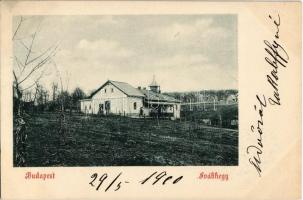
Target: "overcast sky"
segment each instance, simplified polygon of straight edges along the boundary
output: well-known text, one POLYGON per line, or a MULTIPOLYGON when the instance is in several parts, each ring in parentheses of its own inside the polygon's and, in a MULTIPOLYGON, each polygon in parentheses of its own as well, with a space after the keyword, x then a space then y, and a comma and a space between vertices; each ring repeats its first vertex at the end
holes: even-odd
MULTIPOLYGON (((41 26, 34 48, 40 51, 59 41, 59 50, 54 58, 58 68, 62 75, 64 80, 69 80, 68 86, 70 91, 79 86, 87 93, 97 88, 109 79, 119 81, 127 82, 134 86, 148 86, 154 74, 163 92, 172 91, 188 91, 208 89, 238 89, 237 42, 237 15, 143 15, 124 16, 35 16, 25 21, 17 38, 33 31, 40 22, 41 26)), ((50 63, 47 75, 40 82, 47 87, 54 81, 60 82, 54 68, 50 63)), ((19 45, 14 47, 15 55, 23 48, 19 45)), ((20 18, 14 17, 14 27, 20 18)))

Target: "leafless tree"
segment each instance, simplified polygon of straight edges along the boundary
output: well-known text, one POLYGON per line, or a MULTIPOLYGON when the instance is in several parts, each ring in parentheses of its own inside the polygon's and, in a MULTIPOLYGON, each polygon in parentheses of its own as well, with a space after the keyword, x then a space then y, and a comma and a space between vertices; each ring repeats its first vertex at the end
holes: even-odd
POLYGON ((15 91, 15 96, 17 100, 17 105, 18 115, 21 115, 22 107, 22 96, 25 91, 35 86, 40 79, 45 75, 46 71, 46 66, 50 63, 51 59, 55 56, 58 48, 58 44, 55 44, 41 51, 34 48, 37 42, 37 37, 39 32, 41 28, 41 23, 38 24, 35 30, 27 35, 23 35, 21 29, 26 20, 32 20, 21 16, 18 23, 13 35, 12 42, 13 40, 14 47, 18 47, 19 53, 14 55, 14 61, 13 70, 14 82, 13 86, 15 91))
MULTIPOLYGON (((53 60, 52 59, 52 64, 53 64, 56 70, 56 74, 58 78, 59 77, 60 86, 60 90, 58 95, 58 99, 60 107, 59 124, 60 124, 59 131, 60 136, 61 140, 60 142, 64 145, 66 141, 67 125, 67 123, 65 113, 65 108, 67 99, 69 96, 67 90, 68 90, 69 80, 69 75, 70 74, 66 73, 66 80, 64 83, 63 79, 62 74, 55 61, 53 60)), ((58 85, 55 86, 56 90, 58 89, 58 85)), ((60 155, 61 159, 65 159, 61 156, 60 155)))
POLYGON ((22 99, 24 92, 35 86, 41 78, 45 75, 46 71, 46 67, 57 52, 58 44, 53 45, 43 50, 35 48, 37 45, 37 40, 38 34, 41 29, 41 23, 38 23, 37 27, 33 32, 28 34, 24 34, 22 30, 23 30, 24 24, 27 20, 33 20, 30 18, 25 18, 21 16, 19 19, 15 29, 13 32, 12 41, 14 46, 13 67, 13 75, 14 79, 13 86, 14 96, 17 113, 15 119, 15 127, 14 131, 15 145, 15 154, 14 161, 15 165, 20 166, 26 166, 26 144, 27 136, 25 130, 26 124, 25 120, 23 116, 23 110, 22 99))
POLYGON ((52 84, 52 98, 53 102, 56 101, 58 94, 58 84, 54 82, 52 84))
POLYGON ((34 101, 36 104, 40 109, 44 108, 47 103, 49 99, 49 93, 41 84, 37 83, 36 86, 35 96, 34 101))

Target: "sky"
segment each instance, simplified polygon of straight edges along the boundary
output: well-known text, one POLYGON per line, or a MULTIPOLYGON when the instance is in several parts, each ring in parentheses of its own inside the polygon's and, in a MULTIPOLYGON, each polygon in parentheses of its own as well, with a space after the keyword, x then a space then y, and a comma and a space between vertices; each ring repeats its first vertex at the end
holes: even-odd
MULTIPOLYGON (((135 87, 141 86, 146 87, 151 83, 154 75, 163 92, 182 91, 194 91, 208 89, 238 89, 237 42, 237 15, 124 15, 106 16, 27 16, 18 31, 14 45, 14 55, 24 58, 25 47, 31 43, 27 36, 38 30, 33 47, 33 58, 35 53, 42 52, 53 44, 58 44, 58 50, 51 63, 46 64, 47 71, 39 82, 49 89, 52 82, 59 82, 58 71, 62 78, 64 87, 70 91, 77 87, 81 88, 88 94, 99 87, 107 80, 112 80, 126 82, 135 87)), ((13 33, 17 26, 20 15, 13 18, 13 33)), ((38 77, 32 76, 24 86, 38 77)))

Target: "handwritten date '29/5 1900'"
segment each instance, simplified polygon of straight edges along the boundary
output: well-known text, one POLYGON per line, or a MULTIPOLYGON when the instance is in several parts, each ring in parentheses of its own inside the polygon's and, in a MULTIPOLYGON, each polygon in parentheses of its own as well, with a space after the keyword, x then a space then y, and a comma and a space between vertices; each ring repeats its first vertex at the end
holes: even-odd
MULTIPOLYGON (((88 183, 93 187, 95 187, 97 191, 101 188, 102 185, 105 185, 104 188, 105 193, 111 189, 114 191, 118 191, 124 185, 130 183, 130 181, 126 180, 121 178, 122 172, 120 172, 117 176, 113 177, 111 177, 106 173, 105 173, 100 176, 96 173, 92 174, 91 177, 92 180, 88 183)), ((159 173, 157 171, 144 178, 140 181, 138 183, 142 185, 147 184, 155 185, 157 183, 162 185, 169 184, 175 184, 179 182, 179 181, 183 179, 183 175, 176 178, 172 177, 174 176, 170 176, 165 172, 167 171, 163 171, 159 173)))

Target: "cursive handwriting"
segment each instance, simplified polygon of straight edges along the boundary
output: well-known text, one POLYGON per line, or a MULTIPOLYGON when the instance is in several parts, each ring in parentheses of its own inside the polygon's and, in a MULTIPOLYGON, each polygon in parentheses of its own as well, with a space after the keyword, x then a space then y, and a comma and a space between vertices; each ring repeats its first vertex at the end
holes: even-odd
POLYGON ((178 178, 174 179, 173 180, 173 176, 168 176, 167 175, 166 171, 160 172, 162 173, 156 174, 159 172, 155 171, 157 172, 152 173, 150 176, 145 179, 139 182, 143 185, 144 184, 151 179, 153 180, 152 185, 154 185, 159 181, 162 179, 163 180, 162 185, 165 185, 167 181, 171 180, 173 185, 174 184, 175 184, 179 182, 183 177, 184 176, 179 176, 178 178), (163 177, 165 177, 166 175, 166 178, 163 177))
MULTIPOLYGON (((105 189, 105 193, 106 192, 112 187, 115 188, 112 190, 116 191, 120 189, 122 184, 122 181, 120 181, 117 179, 121 176, 122 172, 121 172, 111 180, 110 181, 107 173, 102 174, 98 179, 98 174, 96 173, 95 172, 92 176, 91 174, 92 181, 88 183, 93 187, 96 187, 97 192, 98 191, 103 183, 108 179, 109 181, 109 185, 108 183, 105 189)), ((127 181, 123 181, 123 183, 130 183, 127 181)))
POLYGON ((277 17, 277 20, 273 20, 271 15, 269 15, 270 20, 272 20, 275 27, 275 33, 273 41, 271 42, 264 40, 265 46, 266 44, 265 50, 267 54, 266 58, 265 56, 265 60, 272 68, 270 74, 266 75, 267 81, 269 83, 273 90, 273 96, 268 98, 269 103, 272 105, 281 105, 280 98, 280 96, 278 88, 279 87, 278 82, 279 79, 278 72, 279 67, 284 67, 285 69, 289 59, 289 57, 283 46, 281 45, 279 41, 280 37, 279 32, 280 34, 280 27, 281 23, 279 14, 277 17))
POLYGON ((258 114, 257 125, 251 125, 251 132, 257 135, 257 144, 255 145, 249 145, 246 150, 246 153, 250 155, 249 162, 254 166, 257 171, 259 176, 261 176, 261 173, 262 171, 260 166, 261 162, 261 157, 263 145, 262 140, 263 130, 264 120, 263 122, 264 107, 265 109, 267 105, 266 100, 266 98, 263 94, 263 98, 262 101, 258 95, 256 95, 257 100, 258 104, 256 105, 254 105, 254 110, 257 111, 258 114))
POLYGON ((263 152, 264 146, 262 141, 264 132, 263 130, 264 124, 264 112, 269 106, 267 105, 276 106, 274 105, 281 106, 281 98, 279 90, 279 68, 286 68, 289 60, 289 56, 280 41, 280 33, 281 19, 279 14, 274 18, 270 15, 268 16, 271 23, 275 27, 274 36, 271 42, 264 40, 266 54, 265 59, 267 66, 271 67, 270 73, 266 74, 266 81, 269 85, 272 90, 272 94, 267 97, 263 94, 264 95, 256 95, 256 101, 257 103, 253 106, 254 110, 257 114, 257 118, 254 124, 250 126, 251 133, 255 135, 256 141, 255 143, 250 145, 246 147, 246 152, 249 156, 248 162, 254 167, 257 172, 258 176, 261 177, 262 170, 261 165, 262 163, 261 156, 263 152))
MULTIPOLYGON (((122 177, 122 172, 113 177, 110 177, 107 173, 103 173, 100 177, 97 173, 92 174, 90 178, 92 179, 89 183, 90 186, 95 188, 97 191, 101 189, 104 185, 104 192, 108 192, 111 188, 113 191, 117 191, 121 189, 125 184, 127 184, 132 183, 129 181, 122 177)), ((178 176, 180 177, 175 178, 172 176, 168 175, 166 171, 163 171, 159 173, 156 171, 151 174, 145 177, 141 180, 138 182, 142 185, 146 184, 156 185, 160 181, 159 185, 164 185, 169 183, 174 184, 176 184, 183 179, 183 176, 178 176)))

